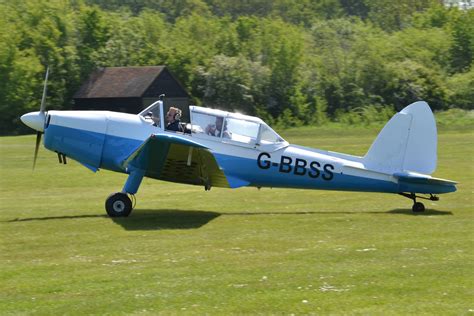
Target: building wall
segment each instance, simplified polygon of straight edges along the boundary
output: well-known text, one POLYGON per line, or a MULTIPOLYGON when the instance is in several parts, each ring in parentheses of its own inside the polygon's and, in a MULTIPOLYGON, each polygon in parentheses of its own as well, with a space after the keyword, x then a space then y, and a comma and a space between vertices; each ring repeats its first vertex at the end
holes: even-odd
POLYGON ((162 94, 164 94, 169 98, 180 97, 178 98, 185 97, 190 97, 178 81, 173 77, 169 71, 165 67, 157 77, 150 85, 142 95, 144 98, 157 97, 162 94))
POLYGON ((88 99, 75 99, 73 109, 78 110, 105 110, 135 114, 140 112, 142 108, 142 102, 140 98, 92 98, 88 99))
POLYGON ((75 98, 73 108, 77 110, 106 110, 136 114, 153 103, 158 100, 161 93, 166 95, 164 100, 165 112, 172 106, 180 108, 183 112, 183 121, 189 121, 189 111, 188 107, 190 103, 190 97, 182 86, 165 67, 153 81, 145 90, 140 97, 136 96, 132 97, 108 98, 75 98))

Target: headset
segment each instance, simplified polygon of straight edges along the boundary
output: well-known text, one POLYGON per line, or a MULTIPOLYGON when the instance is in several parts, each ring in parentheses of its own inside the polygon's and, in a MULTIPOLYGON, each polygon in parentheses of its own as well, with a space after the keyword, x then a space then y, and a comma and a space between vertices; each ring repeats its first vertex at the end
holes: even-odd
POLYGON ((174 116, 174 120, 180 120, 180 119, 182 115, 182 111, 180 109, 176 109, 174 116))

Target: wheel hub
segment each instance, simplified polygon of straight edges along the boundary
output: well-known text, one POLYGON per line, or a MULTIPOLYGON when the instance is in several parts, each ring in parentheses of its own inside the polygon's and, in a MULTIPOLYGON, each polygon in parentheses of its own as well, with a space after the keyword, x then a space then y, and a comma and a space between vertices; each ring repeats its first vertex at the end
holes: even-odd
POLYGON ((113 204, 113 208, 115 212, 120 213, 124 211, 125 207, 125 203, 122 201, 115 201, 113 204))

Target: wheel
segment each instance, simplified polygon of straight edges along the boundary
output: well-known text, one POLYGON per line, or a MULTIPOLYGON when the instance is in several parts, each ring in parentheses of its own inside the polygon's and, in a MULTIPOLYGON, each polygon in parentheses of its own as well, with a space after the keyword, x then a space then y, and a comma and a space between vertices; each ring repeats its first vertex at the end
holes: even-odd
POLYGON ((424 212, 425 210, 425 205, 420 202, 415 202, 412 208, 412 211, 416 213, 420 212, 424 212))
POLYGON ((111 217, 127 217, 131 213, 132 209, 132 203, 130 199, 126 193, 115 193, 110 195, 107 199, 105 205, 106 210, 107 214, 111 217))

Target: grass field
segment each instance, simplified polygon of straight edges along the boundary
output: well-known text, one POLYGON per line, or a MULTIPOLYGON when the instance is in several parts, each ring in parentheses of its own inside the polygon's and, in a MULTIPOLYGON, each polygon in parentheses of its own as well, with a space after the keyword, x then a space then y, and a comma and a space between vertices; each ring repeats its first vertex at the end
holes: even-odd
MULTIPOLYGON (((361 314, 394 315, 403 314, 472 315, 474 311, 474 204, 474 136, 472 127, 440 130, 438 168, 434 176, 460 181, 457 192, 442 196, 439 202, 426 202, 427 212, 417 215, 411 213, 411 201, 397 195, 249 188, 230 190, 214 188, 209 192, 200 187, 180 185, 145 179, 138 193, 136 208, 129 218, 111 219, 105 216, 104 201, 109 194, 122 188, 126 176, 105 171, 94 174, 75 162, 60 166, 54 154, 42 148, 35 173, 31 171, 34 136, 0 137, 0 314, 206 314, 361 314)), ((365 130, 361 128, 331 129, 303 128, 284 132, 282 136, 293 143, 360 155, 365 153, 377 133, 376 129, 365 130)))

